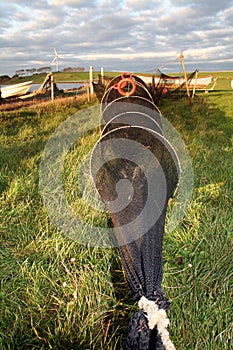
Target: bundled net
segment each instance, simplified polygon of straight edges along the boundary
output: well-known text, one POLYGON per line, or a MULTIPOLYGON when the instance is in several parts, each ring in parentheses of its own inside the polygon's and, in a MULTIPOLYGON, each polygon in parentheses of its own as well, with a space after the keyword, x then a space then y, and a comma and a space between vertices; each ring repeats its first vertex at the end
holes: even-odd
POLYGON ((137 77, 125 75, 116 78, 108 84, 102 97, 101 113, 101 121, 102 135, 92 151, 91 166, 94 184, 109 210, 114 227, 115 234, 127 280, 133 299, 139 302, 139 311, 134 314, 129 323, 128 335, 124 345, 124 350, 174 349, 167 330, 168 322, 166 311, 169 306, 169 302, 161 286, 163 274, 162 265, 162 247, 166 214, 169 199, 173 196, 179 182, 180 166, 178 157, 173 147, 163 135, 163 127, 160 114, 154 103, 151 95, 144 84, 137 77), (125 78, 130 79, 122 83, 125 78))
MULTIPOLYGON (((186 87, 186 83, 184 77, 180 76, 174 76, 168 75, 158 70, 157 74, 148 79, 148 76, 146 76, 146 83, 138 76, 133 76, 137 83, 144 86, 147 90, 147 94, 143 91, 138 86, 136 94, 137 95, 148 98, 148 94, 150 99, 158 106, 160 100, 169 98, 174 99, 184 97, 187 93, 186 87)), ((94 89, 99 101, 103 101, 102 100, 104 94, 107 99, 106 91, 106 87, 111 88, 121 77, 112 78, 105 76, 98 75, 98 83, 93 83, 94 89)), ((187 82, 189 86, 196 75, 196 71, 188 74, 187 77, 187 82)), ((114 94, 110 93, 113 99, 117 96, 117 93, 114 94)))
MULTIPOLYGON (((159 72, 159 80, 155 87, 155 88, 160 96, 160 98, 179 98, 186 95, 187 93, 186 87, 186 83, 184 77, 178 76, 172 76, 165 74, 160 71, 159 72)), ((187 75, 187 81, 188 85, 190 84, 191 80, 195 78, 196 72, 196 71, 193 72, 187 75)))
MULTIPOLYGON (((122 76, 118 76, 114 78, 110 79, 107 77, 103 77, 99 76, 98 82, 93 82, 93 87, 98 99, 102 103, 109 103, 114 100, 122 96, 120 92, 115 88, 118 83, 122 80, 122 76)), ((134 81, 136 85, 136 89, 132 96, 138 96, 143 97, 155 103, 159 102, 159 92, 156 91, 156 86, 151 84, 147 84, 139 77, 134 74, 134 81)))

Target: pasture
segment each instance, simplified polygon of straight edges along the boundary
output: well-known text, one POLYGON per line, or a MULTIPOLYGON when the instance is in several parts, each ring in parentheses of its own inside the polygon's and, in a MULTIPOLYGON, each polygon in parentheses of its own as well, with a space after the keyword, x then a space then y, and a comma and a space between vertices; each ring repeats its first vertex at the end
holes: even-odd
MULTIPOLYGON (((131 301, 117 249, 103 249, 80 244, 60 232, 49 218, 42 201, 39 186, 39 172, 41 157, 47 141, 58 126, 71 115, 90 106, 84 99, 59 100, 8 112, 0 112, 0 232, 1 236, 0 257, 1 288, 0 293, 0 350, 39 349, 120 350, 127 329, 129 318, 137 308, 137 304, 131 301)), ((171 338, 178 350, 228 350, 233 348, 232 331, 232 238, 233 226, 232 203, 233 180, 232 176, 233 160, 233 92, 230 88, 231 73, 217 72, 218 80, 215 90, 207 94, 198 92, 190 108, 186 99, 173 101, 164 99, 159 107, 164 117, 172 123, 182 136, 193 162, 194 182, 192 201, 184 219, 174 231, 165 235, 163 252, 164 262, 163 288, 171 303, 169 314, 171 324, 169 328, 171 338)), ((99 128, 94 128, 80 138, 67 155, 63 173, 63 182, 67 197, 74 210, 89 222, 96 220, 102 225, 108 224, 108 216, 99 217, 80 199, 76 173, 83 158, 91 149, 99 137, 99 128)), ((87 121, 84 117, 80 122, 80 132, 87 121)), ((98 104, 94 98, 92 104, 98 104)))

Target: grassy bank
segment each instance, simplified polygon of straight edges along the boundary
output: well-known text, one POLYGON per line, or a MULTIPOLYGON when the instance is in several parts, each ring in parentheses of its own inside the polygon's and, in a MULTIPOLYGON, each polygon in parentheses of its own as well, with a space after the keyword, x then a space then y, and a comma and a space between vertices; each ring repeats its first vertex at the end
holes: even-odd
MULTIPOLYGON (((129 318, 137 306, 131 301, 122 271, 118 250, 86 247, 70 239, 58 231, 49 218, 43 205, 39 189, 39 171, 41 156, 47 141, 55 129, 72 114, 88 106, 84 100, 64 100, 9 112, 2 112, 0 116, 0 182, 1 282, 0 349, 76 349, 117 350, 122 349, 122 341, 126 333, 129 318)), ((165 236, 164 247, 164 290, 172 302, 169 317, 171 321, 170 334, 178 350, 227 350, 233 347, 231 335, 232 319, 231 289, 232 273, 232 179, 233 93, 222 88, 208 94, 198 94, 190 108, 185 100, 163 102, 160 107, 164 116, 171 121, 183 137, 193 162, 194 178, 193 199, 187 214, 175 231, 165 236)), ((77 173, 80 162, 99 137, 99 130, 95 128, 81 137, 68 154, 65 163, 63 180, 69 202, 76 211, 93 219, 88 205, 83 206, 79 196, 77 173)), ((88 120, 80 118, 80 130, 88 120)), ((228 86, 228 80, 223 78, 222 86, 228 86)), ((101 221, 105 223, 107 218, 103 217, 101 221)))
MULTIPOLYGON (((53 72, 54 78, 57 83, 70 82, 78 82, 76 81, 82 82, 89 81, 89 72, 53 72)), ((15 77, 9 80, 7 83, 8 84, 18 83, 32 80, 34 84, 35 83, 41 83, 45 80, 46 74, 42 73, 40 74, 36 74, 31 76, 21 77, 15 77)), ((117 72, 105 72, 104 74, 107 76, 113 77, 118 75, 121 73, 117 72)), ((101 72, 93 72, 93 78, 97 78, 99 73, 101 72)))
MULTIPOLYGON (((75 82, 79 81, 82 82, 89 81, 89 72, 76 72, 72 73, 66 72, 53 72, 55 82, 59 83, 68 82, 75 82)), ((233 77, 233 71, 231 72, 199 72, 198 76, 205 76, 211 74, 213 78, 217 78, 218 80, 216 87, 216 89, 227 90, 231 90, 230 82, 233 77)), ((25 77, 17 78, 13 78, 6 83, 11 84, 18 83, 31 80, 35 83, 41 84, 44 80, 47 74, 37 74, 25 77)), ((113 77, 118 76, 121 72, 104 72, 105 76, 113 77)), ((94 79, 98 77, 99 72, 94 70, 93 75, 94 79)), ((170 75, 182 75, 182 71, 178 73, 173 73, 170 75)))

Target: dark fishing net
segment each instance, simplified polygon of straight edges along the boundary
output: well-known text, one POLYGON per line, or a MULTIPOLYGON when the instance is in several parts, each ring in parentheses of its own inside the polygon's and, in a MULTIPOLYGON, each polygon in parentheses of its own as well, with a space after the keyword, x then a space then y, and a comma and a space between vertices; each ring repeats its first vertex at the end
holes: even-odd
POLYGON ((92 154, 92 174, 95 174, 95 185, 109 209, 113 223, 115 228, 119 227, 116 234, 120 247, 128 242, 133 241, 133 246, 139 244, 134 240, 140 238, 139 243, 143 238, 142 232, 147 233, 147 229, 152 227, 164 212, 168 200, 172 195, 176 187, 178 180, 179 161, 175 152, 171 145, 157 132, 138 126, 121 126, 103 135, 95 147, 92 154))
POLYGON ((108 122, 118 114, 125 112, 132 112, 145 113, 146 108, 146 114, 156 121, 161 124, 160 112, 156 106, 152 101, 140 96, 133 96, 128 97, 122 96, 116 99, 109 103, 101 103, 101 119, 100 124, 103 125, 108 122))
POLYGON ((161 123, 160 124, 160 119, 158 116, 157 120, 151 117, 145 113, 141 113, 136 111, 130 111, 126 112, 123 112, 115 116, 103 127, 102 131, 102 135, 106 133, 122 126, 129 125, 136 125, 144 128, 148 128, 162 134, 161 123))
MULTIPOLYGON (((122 76, 118 76, 110 80, 106 87, 106 91, 111 87, 117 83, 122 79, 122 76)), ((137 75, 133 75, 133 80, 134 78, 135 82, 143 86, 147 89, 147 86, 145 82, 139 77, 137 75)), ((128 73, 124 73, 124 77, 130 76, 132 74, 128 73)))
MULTIPOLYGON (((159 72, 158 76, 160 80, 156 83, 151 82, 151 87, 155 92, 156 90, 156 95, 159 102, 159 100, 168 98, 175 99, 183 97, 187 95, 186 83, 184 77, 178 76, 171 76, 161 72, 162 71, 157 71, 159 72)), ((187 81, 188 85, 190 84, 191 80, 195 77, 196 73, 196 71, 193 72, 187 75, 187 81)))
MULTIPOLYGON (((118 83, 121 80, 117 80, 117 78, 116 78, 112 81, 111 81, 109 85, 108 85, 104 94, 101 101, 102 104, 107 104, 111 102, 112 101, 114 101, 120 97, 121 97, 121 95, 118 90, 114 88, 114 85, 118 83)), ((141 78, 139 82, 139 78, 137 79, 135 79, 136 86, 136 90, 134 94, 134 96, 138 96, 143 97, 148 100, 153 101, 153 99, 146 86, 141 80, 141 78)), ((126 89, 126 93, 127 92, 127 88, 131 89, 127 85, 126 89)))
POLYGON ((94 90, 94 91, 99 101, 101 101, 103 95, 105 91, 105 86, 100 82, 98 83, 94 82, 92 83, 94 90))
MULTIPOLYGON (((143 297, 157 305, 158 309, 168 310, 169 302, 164 293, 161 286, 163 274, 162 267, 162 247, 166 214, 168 201, 173 195, 179 180, 180 164, 176 153, 172 145, 163 137, 161 119, 156 107, 145 98, 146 93, 141 100, 137 95, 128 97, 132 102, 119 103, 119 95, 114 102, 115 92, 108 87, 104 97, 103 119, 106 124, 102 130, 102 136, 93 149, 91 161, 91 168, 95 185, 98 191, 110 212, 120 253, 128 284, 134 300, 139 300, 143 297), (106 106, 106 98, 111 103, 106 106), (142 110, 144 100, 146 108, 142 110), (139 98, 140 104, 134 103, 139 98)), ((157 327, 149 328, 148 314, 141 309, 132 318, 129 324, 129 332, 125 344, 125 350, 166 349, 157 327)), ((145 87, 136 93, 144 92, 145 87)))
MULTIPOLYGON (((158 74, 152 76, 150 81, 146 84, 139 76, 134 76, 138 84, 142 88, 138 90, 136 95, 145 97, 153 101, 157 106, 161 99, 166 99, 168 98, 175 99, 183 97, 187 95, 186 84, 183 76, 176 76, 168 75, 158 70, 158 74), (142 86, 146 88, 148 92, 146 97, 146 93, 143 90, 142 86)), ((112 87, 116 82, 120 80, 120 77, 113 78, 107 77, 103 77, 99 76, 99 79, 97 83, 93 83, 95 93, 100 101, 109 103, 111 98, 113 100, 117 98, 118 96, 116 92, 109 97, 108 95, 110 91, 112 87), (102 100, 104 93, 106 99, 102 100), (110 89, 107 93, 107 91, 110 87, 110 89)), ((187 74, 187 81, 190 85, 191 80, 195 78, 196 72, 197 71, 187 74)))

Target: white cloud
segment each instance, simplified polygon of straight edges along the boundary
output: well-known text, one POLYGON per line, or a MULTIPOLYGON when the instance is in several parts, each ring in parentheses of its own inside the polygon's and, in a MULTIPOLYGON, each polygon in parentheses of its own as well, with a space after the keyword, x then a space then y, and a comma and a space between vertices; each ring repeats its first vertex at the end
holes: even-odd
POLYGON ((38 0, 34 2, 27 0, 18 1, 11 0, 0 3, 0 42, 1 48, 0 55, 1 69, 0 74, 14 74, 15 70, 36 64, 49 65, 53 56, 53 50, 55 46, 62 57, 60 68, 81 63, 87 68, 93 61, 97 67, 104 64, 108 67, 131 70, 148 70, 160 65, 176 56, 179 51, 183 50, 189 65, 195 68, 198 63, 201 69, 210 69, 210 61, 214 68, 218 65, 220 70, 225 63, 226 69, 233 69, 231 60, 233 49, 233 10, 232 1, 198 0, 166 0, 162 2, 158 0, 151 1, 141 0, 121 0, 117 2, 112 0, 38 0))
POLYGON ((49 2, 51 3, 49 4, 56 6, 62 7, 64 6, 74 8, 78 8, 91 7, 95 5, 95 1, 91 0, 57 0, 53 0, 49 2))
POLYGON ((161 3, 161 1, 159 0, 149 0, 151 1, 145 0, 127 0, 125 6, 127 11, 128 10, 130 12, 140 12, 147 11, 160 7, 161 3))
POLYGON ((99 54, 99 53, 84 55, 76 55, 75 58, 79 58, 97 60, 104 58, 115 59, 127 60, 131 60, 149 58, 157 58, 172 57, 176 56, 177 52, 173 51, 169 51, 168 53, 166 50, 166 53, 158 52, 159 53, 154 52, 150 52, 134 53, 130 52, 126 53, 105 53, 99 54))

